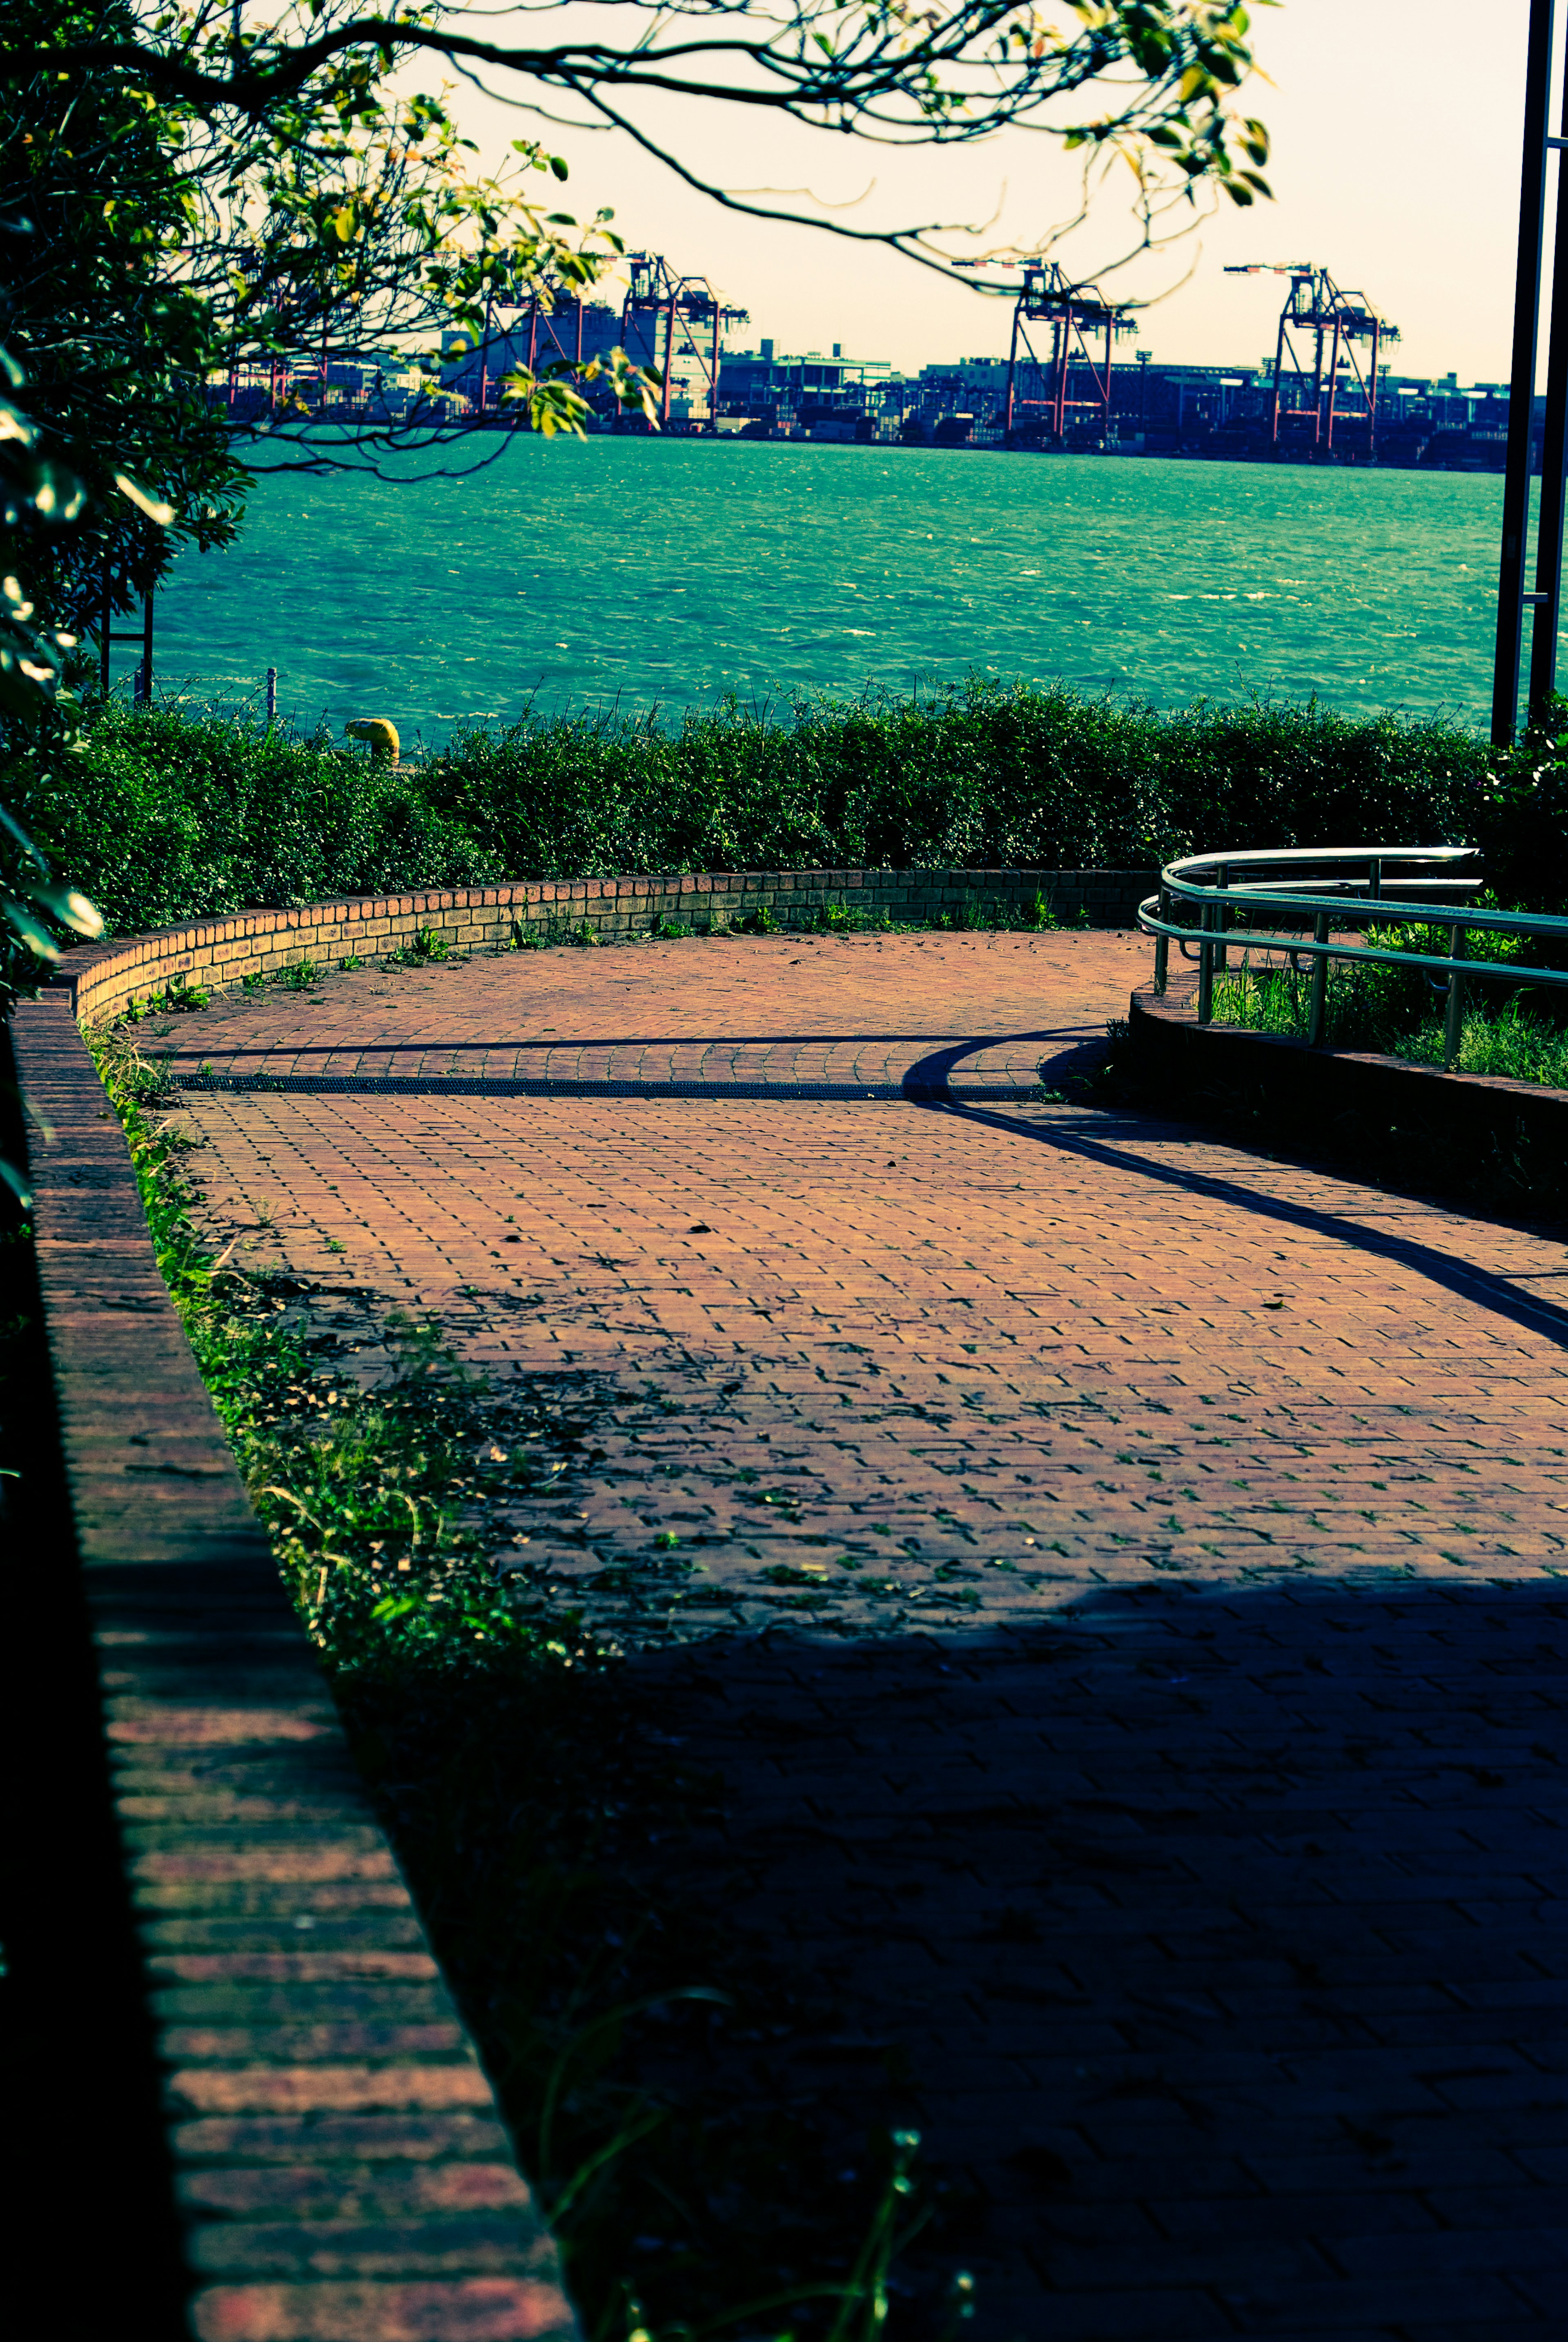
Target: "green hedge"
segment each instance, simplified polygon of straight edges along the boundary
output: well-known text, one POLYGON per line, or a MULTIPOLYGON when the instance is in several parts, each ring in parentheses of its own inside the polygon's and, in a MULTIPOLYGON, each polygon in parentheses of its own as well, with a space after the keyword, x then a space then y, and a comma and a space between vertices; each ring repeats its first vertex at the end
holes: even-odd
POLYGON ((0 795, 122 934, 250 905, 285 906, 350 893, 625 872, 833 866, 1141 867, 1192 849, 1362 842, 1480 842, 1500 822, 1482 742, 1449 723, 1390 716, 1358 722, 1312 706, 1197 704, 1182 713, 976 680, 937 695, 805 703, 781 719, 727 704, 674 723, 619 715, 526 719, 503 731, 461 731, 444 753, 394 773, 369 765, 365 752, 215 716, 109 703, 92 711, 84 755, 62 780, 14 756, 0 776, 0 795))

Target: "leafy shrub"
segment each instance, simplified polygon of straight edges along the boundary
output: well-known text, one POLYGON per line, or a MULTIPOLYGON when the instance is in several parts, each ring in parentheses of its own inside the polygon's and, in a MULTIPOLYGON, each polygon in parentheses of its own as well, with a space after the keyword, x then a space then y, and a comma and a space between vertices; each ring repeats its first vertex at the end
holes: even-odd
POLYGON ((1187 851, 1383 840, 1396 843, 1477 842, 1568 890, 1568 755, 1543 788, 1528 763, 1495 775, 1484 744, 1450 724, 1391 716, 1359 722, 1315 706, 1197 704, 1180 713, 975 678, 935 694, 803 702, 777 719, 729 701, 667 725, 654 715, 535 716, 499 731, 466 729, 428 762, 390 768, 333 744, 217 716, 110 703, 93 711, 84 756, 63 787, 18 749, 0 775, 22 820, 120 934, 252 905, 280 907, 354 893, 634 873, 815 866, 1145 867, 1187 851))
POLYGON ((186 715, 155 704, 144 713, 113 700, 94 711, 85 753, 65 786, 49 780, 24 749, 13 757, 5 779, 21 818, 53 861, 98 905, 112 933, 133 932, 253 906, 284 908, 341 895, 491 882, 502 874, 494 856, 429 802, 415 774, 376 766, 319 737, 302 739, 241 721, 186 715))

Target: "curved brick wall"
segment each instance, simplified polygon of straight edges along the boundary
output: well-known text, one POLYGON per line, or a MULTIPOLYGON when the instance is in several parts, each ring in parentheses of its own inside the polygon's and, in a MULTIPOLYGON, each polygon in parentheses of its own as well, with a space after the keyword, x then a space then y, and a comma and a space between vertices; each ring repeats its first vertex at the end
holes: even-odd
POLYGON ((994 869, 823 870, 611 876, 578 882, 526 881, 498 886, 350 898, 293 909, 250 910, 70 952, 55 983, 70 988, 73 1010, 83 1022, 103 1022, 171 981, 219 988, 253 975, 270 976, 307 959, 325 964, 382 956, 431 928, 452 950, 498 949, 522 941, 557 942, 587 927, 597 940, 615 944, 651 935, 667 919, 700 932, 721 932, 764 908, 785 926, 807 926, 832 905, 914 925, 1000 904, 1012 913, 1044 898, 1059 922, 1074 925, 1084 912, 1094 927, 1134 926, 1136 906, 1157 884, 1156 871, 994 869))

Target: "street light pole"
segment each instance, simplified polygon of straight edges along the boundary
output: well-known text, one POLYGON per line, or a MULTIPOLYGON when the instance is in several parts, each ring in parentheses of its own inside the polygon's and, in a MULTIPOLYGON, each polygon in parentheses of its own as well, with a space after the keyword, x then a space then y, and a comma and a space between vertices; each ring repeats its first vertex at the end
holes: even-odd
MULTIPOLYGON (((1565 487, 1568 484, 1568 166, 1564 161, 1563 138, 1546 142, 1559 150, 1549 348, 1537 535, 1536 569, 1527 705, 1532 724, 1541 721, 1556 686, 1556 665, 1561 617, 1565 487)), ((1568 84, 1564 84, 1564 121, 1568 123, 1568 84)))
MULTIPOLYGON (((1555 0, 1532 0, 1526 77, 1522 184, 1492 723, 1493 744, 1510 747, 1514 740, 1524 609, 1527 599, 1534 614, 1542 608, 1539 594, 1525 595, 1531 461, 1548 154, 1558 142, 1549 138, 1548 125, 1555 0)), ((1554 659, 1556 614, 1553 606, 1550 658, 1554 659)), ((1561 275, 1564 256, 1559 253, 1553 275, 1561 275)), ((1543 475, 1543 504, 1551 483, 1543 475)), ((1561 474, 1556 492, 1561 510, 1561 474)))

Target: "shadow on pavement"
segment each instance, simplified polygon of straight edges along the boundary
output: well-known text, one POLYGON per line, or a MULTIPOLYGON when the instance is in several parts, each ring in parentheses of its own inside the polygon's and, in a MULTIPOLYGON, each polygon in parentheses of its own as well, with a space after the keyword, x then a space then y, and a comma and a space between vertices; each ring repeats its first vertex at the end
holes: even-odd
MULTIPOLYGON (((1503 1317, 1568 1346, 1568 1311, 1523 1293, 1508 1279, 1430 1245, 1363 1225, 1350 1216, 1323 1212, 1228 1178, 1164 1162, 1085 1133, 1081 1123, 1049 1122, 1035 1115, 1026 1119, 959 1098, 929 1097, 913 1089, 911 1102, 985 1124, 1002 1134, 1032 1141, 1209 1200, 1238 1206, 1248 1213, 1328 1237, 1372 1256, 1412 1268, 1429 1280, 1503 1317)), ((1163 1119, 1120 1117, 1122 1129, 1134 1139, 1196 1135, 1191 1126, 1163 1119)), ((1222 1138, 1210 1142, 1239 1154, 1233 1143, 1222 1138)), ((1329 1176, 1348 1180, 1348 1175, 1331 1169, 1329 1176)))
POLYGON ((1568 2247, 1559 2222, 1568 2118, 1562 2046, 1563 1654, 1568 1588, 1384 1578, 1192 1590, 1166 1581, 1075 1604, 1017 1632, 942 1632, 841 1645, 791 1630, 643 1656, 633 1673, 688 1760, 723 1774, 724 1820, 658 1852, 660 1888, 724 1912, 833 2005, 832 2027, 794 2044, 792 2079, 803 2095, 834 2103, 849 2137, 876 2117, 914 2124, 960 2209, 924 2264, 972 2267, 981 2282, 974 2342, 1147 2342, 1237 2335, 1428 2337, 1539 2330, 1568 2311, 1568 2247))

